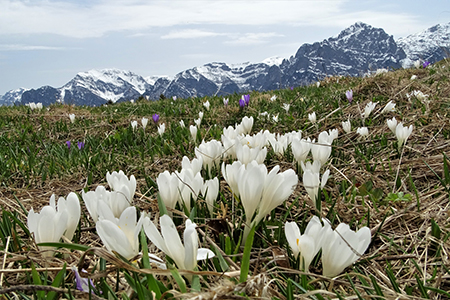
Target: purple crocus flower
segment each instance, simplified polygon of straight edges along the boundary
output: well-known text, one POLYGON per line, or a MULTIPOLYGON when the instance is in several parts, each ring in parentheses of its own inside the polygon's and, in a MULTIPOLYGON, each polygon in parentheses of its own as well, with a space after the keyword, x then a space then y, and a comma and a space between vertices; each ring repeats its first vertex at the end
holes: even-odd
POLYGON ((292 86, 291 85, 290 90, 293 91, 294 87, 292 86))
POLYGON ((71 146, 71 142, 70 141, 66 141, 66 144, 68 148, 69 150, 71 146))
POLYGON ((245 101, 245 105, 248 106, 249 104, 250 99, 250 95, 248 94, 244 95, 243 96, 243 100, 245 101))
MULTIPOLYGON (((91 293, 93 293, 93 289, 95 288, 92 280, 90 279, 81 277, 79 273, 77 268, 74 266, 72 266, 71 270, 75 273, 75 277, 76 289, 81 291, 89 293, 89 284, 91 287, 91 293)), ((83 268, 82 272, 86 272, 83 268)))
POLYGON ((347 98, 350 104, 352 102, 353 98, 353 92, 352 90, 348 90, 347 92, 346 90, 346 94, 345 92, 347 98))
POLYGON ((81 141, 78 141, 77 144, 79 150, 83 149, 85 145, 85 143, 81 141))
POLYGON ((423 68, 424 68, 428 67, 431 63, 428 61, 424 61, 423 64, 423 68))
POLYGON ((245 105, 245 100, 244 99, 240 99, 239 102, 239 106, 242 108, 244 108, 246 104, 245 105))
POLYGON ((158 123, 160 117, 159 114, 154 114, 152 117, 153 120, 155 124, 158 123))

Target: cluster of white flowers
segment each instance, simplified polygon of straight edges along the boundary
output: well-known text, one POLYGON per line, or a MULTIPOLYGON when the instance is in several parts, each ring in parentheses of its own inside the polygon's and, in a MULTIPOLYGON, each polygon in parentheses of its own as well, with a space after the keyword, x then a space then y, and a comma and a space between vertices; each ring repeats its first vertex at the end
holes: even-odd
MULTIPOLYGON (((72 192, 66 198, 60 197, 56 203, 54 194, 51 196, 49 205, 43 207, 39 213, 34 212, 33 208, 29 211, 27 219, 27 225, 31 233, 34 234, 36 244, 48 242, 59 242, 63 235, 71 241, 78 225, 81 213, 80 203, 76 194, 72 192)), ((40 246, 40 250, 45 250, 44 255, 48 257, 53 255, 54 247, 46 247, 40 246)))
POLYGON ((30 107, 31 110, 41 110, 43 107, 42 103, 38 102, 40 103, 31 102, 26 104, 25 105, 29 107, 30 107))
POLYGON ((341 273, 345 268, 357 260, 367 249, 371 241, 371 233, 369 227, 362 227, 356 232, 351 230, 347 224, 341 223, 337 226, 335 230, 331 229, 330 221, 326 219, 322 219, 323 225, 318 217, 314 216, 309 222, 303 234, 301 234, 298 225, 294 222, 286 222, 285 227, 285 234, 289 245, 292 250, 294 257, 298 257, 300 261, 300 269, 307 272, 310 264, 321 248, 322 250, 322 257, 323 275, 329 277, 334 277, 341 273))

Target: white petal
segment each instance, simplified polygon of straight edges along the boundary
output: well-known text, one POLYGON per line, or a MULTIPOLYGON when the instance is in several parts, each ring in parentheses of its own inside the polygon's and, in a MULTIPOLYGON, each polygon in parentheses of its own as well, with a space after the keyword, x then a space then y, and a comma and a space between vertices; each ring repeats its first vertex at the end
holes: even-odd
POLYGON ((138 251, 132 247, 125 233, 114 223, 108 220, 99 220, 96 224, 97 233, 106 247, 110 252, 115 251, 124 257, 124 258, 129 259, 136 255, 137 255, 138 251))
POLYGON ((143 223, 144 231, 146 235, 155 246, 162 251, 167 255, 168 251, 164 240, 154 224, 148 217, 144 217, 143 223))
POLYGON ((160 219, 160 224, 162 236, 164 240, 166 245, 167 245, 166 254, 171 257, 180 269, 185 269, 184 263, 185 257, 185 250, 177 231, 177 230, 171 218, 167 215, 163 215, 160 219))
POLYGON ((299 250, 297 242, 301 235, 300 230, 298 226, 295 222, 286 222, 285 225, 285 235, 288 243, 294 255, 294 257, 298 257, 299 253, 299 250))
POLYGON ((197 264, 198 237, 195 227, 197 226, 189 221, 191 220, 187 220, 183 238, 184 242, 185 252, 184 267, 188 270, 194 270, 194 269, 197 264))
POLYGON ((215 256, 214 252, 213 252, 209 249, 203 248, 199 248, 197 252, 197 260, 203 260, 214 257, 215 256))

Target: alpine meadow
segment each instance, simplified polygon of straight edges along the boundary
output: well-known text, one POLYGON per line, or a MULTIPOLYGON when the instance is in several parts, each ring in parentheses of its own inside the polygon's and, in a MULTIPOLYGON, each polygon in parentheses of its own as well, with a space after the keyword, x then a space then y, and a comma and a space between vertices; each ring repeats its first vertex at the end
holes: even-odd
POLYGON ((413 68, 391 70, 383 69, 363 77, 329 76, 313 84, 263 92, 236 93, 223 97, 173 97, 150 101, 145 98, 94 107, 56 103, 46 106, 38 103, 0 107, 0 196, 1 206, 0 237, 0 293, 3 299, 278 299, 450 299, 450 293, 450 157, 450 61, 445 59, 433 64, 417 64, 413 68))

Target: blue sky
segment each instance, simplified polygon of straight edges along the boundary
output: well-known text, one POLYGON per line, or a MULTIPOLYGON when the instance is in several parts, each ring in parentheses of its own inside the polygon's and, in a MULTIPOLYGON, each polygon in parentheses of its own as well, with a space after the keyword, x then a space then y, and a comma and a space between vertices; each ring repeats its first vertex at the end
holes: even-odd
POLYGON ((273 1, 213 0, 191 1, 96 0, 0 0, 0 95, 19 87, 38 88, 44 85, 59 87, 65 84, 78 73, 92 69, 115 68, 132 71, 143 76, 160 75, 172 76, 181 71, 213 61, 231 63, 258 62, 273 56, 288 58, 304 43, 317 42, 337 34, 345 28, 359 21, 381 28, 396 38, 421 31, 436 24, 450 22, 450 4, 448 0, 410 1, 343 1, 339 0, 319 1, 273 1))

